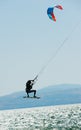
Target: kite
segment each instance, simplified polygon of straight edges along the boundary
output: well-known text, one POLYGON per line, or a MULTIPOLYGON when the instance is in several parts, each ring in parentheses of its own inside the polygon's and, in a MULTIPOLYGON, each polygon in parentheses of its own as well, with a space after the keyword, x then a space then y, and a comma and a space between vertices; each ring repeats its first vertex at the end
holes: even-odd
POLYGON ((57 9, 63 10, 63 7, 61 5, 57 5, 53 7, 49 7, 47 10, 47 14, 50 19, 54 21, 56 21, 56 17, 55 17, 54 13, 53 9, 54 11, 54 8, 59 8, 57 9))

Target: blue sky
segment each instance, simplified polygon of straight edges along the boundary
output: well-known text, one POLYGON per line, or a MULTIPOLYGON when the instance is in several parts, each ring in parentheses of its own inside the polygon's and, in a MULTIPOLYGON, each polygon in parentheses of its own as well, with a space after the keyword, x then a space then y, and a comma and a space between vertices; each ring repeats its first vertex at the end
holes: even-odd
POLYGON ((44 71, 40 76, 37 82, 34 87, 35 89, 39 89, 44 87, 46 86, 65 83, 77 84, 81 84, 81 0, 47 0, 46 1, 42 0, 30 0, 32 1, 24 0, 13 0, 15 1, 7 0, 1 0, 0 3, 0 96, 3 95, 17 91, 20 91, 25 89, 25 84, 27 80, 32 79, 38 74, 41 69, 48 61, 62 43, 67 36, 69 35, 68 40, 61 49, 58 54, 48 65, 44 71), (55 15, 57 19, 57 20, 58 21, 54 22, 48 18, 47 13, 47 9, 48 7, 52 7, 57 4, 61 4, 62 5, 64 9, 62 11, 58 10, 55 10, 55 15))

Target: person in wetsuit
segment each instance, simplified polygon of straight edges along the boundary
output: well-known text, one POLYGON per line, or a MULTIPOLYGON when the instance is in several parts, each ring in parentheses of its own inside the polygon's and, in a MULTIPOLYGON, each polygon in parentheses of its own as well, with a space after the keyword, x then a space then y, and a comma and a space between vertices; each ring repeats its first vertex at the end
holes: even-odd
POLYGON ((32 90, 32 86, 34 85, 34 80, 28 80, 26 83, 26 89, 27 97, 29 97, 29 93, 33 93, 32 92, 34 93, 34 97, 36 97, 36 90, 32 90))

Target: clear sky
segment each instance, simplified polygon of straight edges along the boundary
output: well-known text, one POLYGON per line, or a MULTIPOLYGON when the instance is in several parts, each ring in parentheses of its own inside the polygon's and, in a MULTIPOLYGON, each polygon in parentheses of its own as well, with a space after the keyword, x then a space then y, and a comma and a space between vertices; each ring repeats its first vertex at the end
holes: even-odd
POLYGON ((39 73, 41 69, 48 61, 62 43, 67 36, 69 35, 68 40, 61 49, 54 59, 53 59, 40 76, 37 82, 34 87, 37 89, 43 88, 43 87, 51 85, 68 83, 75 84, 81 84, 81 0, 0 0, 0 96, 3 95, 11 93, 16 91, 20 91, 25 89, 25 84, 27 80, 32 79, 39 73), (57 4, 61 4, 63 6, 63 10, 61 11, 57 9, 55 11, 55 15, 57 19, 57 20, 58 21, 54 22, 48 18, 47 13, 47 9, 48 7, 52 7, 57 4))

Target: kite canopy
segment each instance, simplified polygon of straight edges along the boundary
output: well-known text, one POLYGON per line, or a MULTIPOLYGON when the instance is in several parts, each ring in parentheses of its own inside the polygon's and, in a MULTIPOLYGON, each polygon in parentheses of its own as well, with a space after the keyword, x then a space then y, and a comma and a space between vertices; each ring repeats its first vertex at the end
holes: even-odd
POLYGON ((63 10, 63 7, 61 5, 57 5, 53 7, 49 7, 47 10, 47 14, 50 19, 54 21, 56 21, 56 18, 54 14, 54 8, 59 8, 57 9, 63 10))

